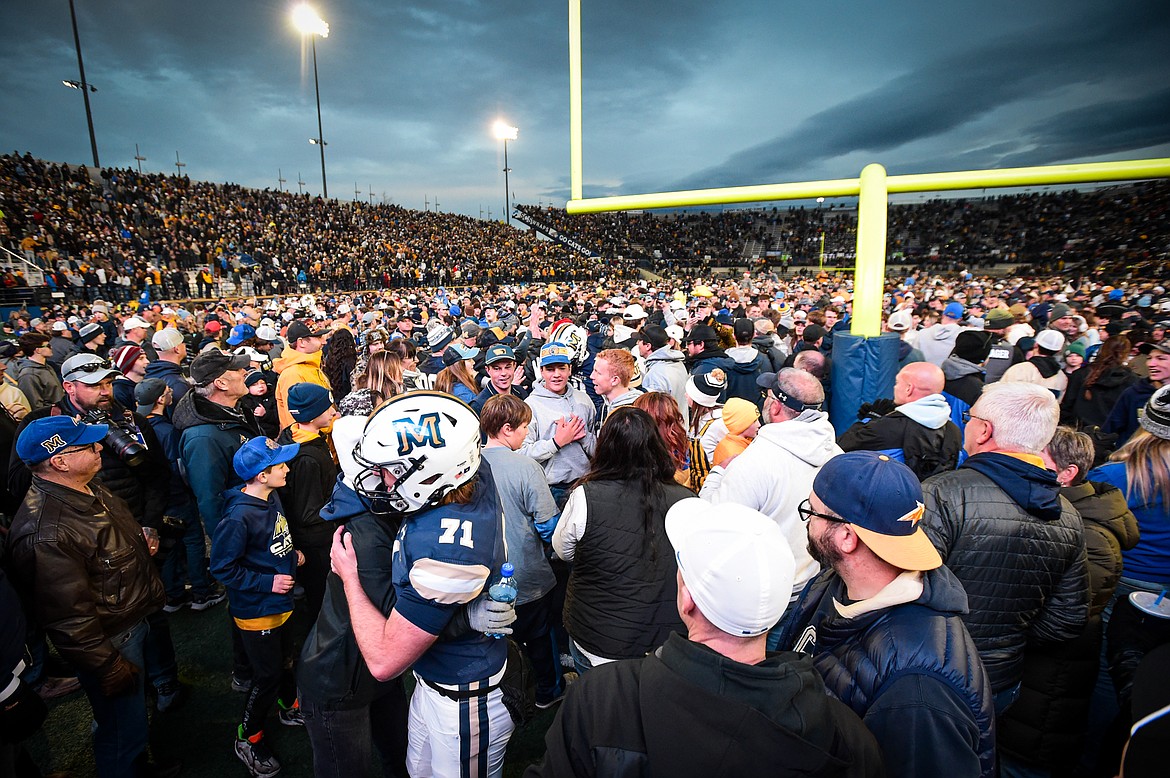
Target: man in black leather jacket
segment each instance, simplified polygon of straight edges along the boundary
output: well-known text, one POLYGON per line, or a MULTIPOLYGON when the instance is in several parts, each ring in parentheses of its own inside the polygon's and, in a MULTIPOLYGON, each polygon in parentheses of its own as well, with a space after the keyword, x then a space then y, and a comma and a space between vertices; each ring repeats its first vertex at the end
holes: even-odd
POLYGON ((17 442, 15 452, 32 471, 32 483, 13 522, 7 542, 14 578, 31 614, 50 637, 63 658, 77 668, 97 725, 93 736, 98 775, 132 775, 143 767, 147 742, 147 718, 142 670, 147 630, 146 617, 161 609, 166 597, 144 534, 125 503, 94 478, 102 466, 101 443, 107 432, 106 425, 88 425, 59 414, 27 423, 17 442))

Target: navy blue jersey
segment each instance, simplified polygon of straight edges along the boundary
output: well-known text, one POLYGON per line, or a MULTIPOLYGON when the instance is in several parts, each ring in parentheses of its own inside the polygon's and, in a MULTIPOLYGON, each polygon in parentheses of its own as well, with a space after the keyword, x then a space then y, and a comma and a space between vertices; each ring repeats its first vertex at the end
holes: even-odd
MULTIPOLYGON (((394 543, 393 574, 397 601, 394 609, 413 625, 433 635, 438 635, 458 609, 478 597, 499 573, 506 556, 503 513, 488 464, 485 460, 480 466, 477 485, 469 502, 429 508, 409 517, 403 522, 394 543)), ((415 672, 424 679, 441 684, 463 684, 488 678, 500 670, 506 660, 507 643, 470 631, 462 637, 435 643, 414 665, 415 672)))

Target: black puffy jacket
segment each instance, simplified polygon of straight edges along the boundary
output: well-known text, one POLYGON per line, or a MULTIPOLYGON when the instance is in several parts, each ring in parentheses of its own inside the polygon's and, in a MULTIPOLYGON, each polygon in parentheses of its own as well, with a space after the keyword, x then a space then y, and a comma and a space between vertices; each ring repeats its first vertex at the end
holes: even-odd
POLYGON ((887 591, 902 591, 913 575, 920 575, 921 592, 914 600, 842 615, 839 604, 850 602, 846 585, 833 569, 824 571, 803 590, 794 613, 780 639, 780 647, 809 653, 830 694, 855 710, 878 740, 891 775, 913 778, 938 775, 938 767, 945 764, 950 778, 989 778, 995 775, 994 711, 991 688, 977 650, 963 622, 968 600, 958 579, 945 566, 920 574, 904 573, 887 591))
POLYGON ((1139 536, 1137 522, 1120 490, 1107 483, 1084 482, 1061 490, 1084 520, 1091 597, 1090 616, 1082 635, 1064 643, 1030 644, 1024 658, 1022 685, 1019 699, 998 721, 998 744, 1001 749, 1019 761, 1039 766, 1055 774, 1071 774, 1080 754, 1088 720, 1089 701, 1098 676, 1102 630, 1101 613, 1112 596, 1122 572, 1122 551, 1136 546, 1139 536))
POLYGON ((1089 613, 1089 593, 1084 535, 1080 516, 1067 500, 1059 496, 1052 472, 1004 453, 986 452, 971 456, 958 470, 929 478, 923 485, 925 507, 924 528, 950 570, 960 579, 968 595, 970 610, 964 619, 987 669, 993 691, 1001 692, 1020 682, 1025 645, 1029 639, 1058 643, 1081 635, 1089 613))
POLYGON ((938 429, 931 429, 896 411, 863 424, 859 422, 850 427, 838 440, 838 445, 845 451, 865 450, 891 453, 901 450, 903 462, 922 480, 953 469, 957 466, 963 443, 961 430, 950 420, 938 429))

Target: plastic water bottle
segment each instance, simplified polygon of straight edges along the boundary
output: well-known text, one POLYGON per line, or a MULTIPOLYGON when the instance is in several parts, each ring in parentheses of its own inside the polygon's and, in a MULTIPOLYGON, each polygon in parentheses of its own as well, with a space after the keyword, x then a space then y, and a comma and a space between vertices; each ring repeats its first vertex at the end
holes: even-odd
MULTIPOLYGON (((502 564, 500 579, 489 587, 488 593, 489 599, 496 602, 515 603, 518 594, 518 590, 514 580, 514 565, 508 561, 502 564)), ((498 639, 505 636, 501 633, 487 633, 492 637, 498 639)))

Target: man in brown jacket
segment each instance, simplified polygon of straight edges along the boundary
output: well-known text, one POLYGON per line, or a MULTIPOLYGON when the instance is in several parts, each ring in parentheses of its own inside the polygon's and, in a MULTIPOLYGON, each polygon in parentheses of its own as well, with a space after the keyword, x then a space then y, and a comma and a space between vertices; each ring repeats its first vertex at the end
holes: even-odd
POLYGON ((30 613, 47 633, 63 658, 75 667, 93 710, 95 759, 99 777, 170 773, 146 764, 147 714, 142 670, 147 617, 166 603, 162 583, 150 558, 159 545, 156 533, 148 537, 132 516, 126 503, 93 479, 101 468, 101 443, 108 430, 107 425, 88 425, 62 414, 35 420, 20 433, 15 451, 32 472, 33 481, 8 535, 8 549, 15 581, 30 613))

